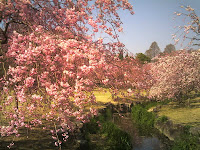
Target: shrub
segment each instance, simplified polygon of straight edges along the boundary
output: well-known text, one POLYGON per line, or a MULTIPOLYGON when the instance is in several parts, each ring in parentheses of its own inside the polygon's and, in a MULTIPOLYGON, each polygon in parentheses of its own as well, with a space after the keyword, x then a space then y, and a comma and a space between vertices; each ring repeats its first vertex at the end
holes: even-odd
POLYGON ((200 148, 200 144, 198 140, 198 137, 186 134, 182 135, 179 139, 176 139, 172 147, 172 150, 199 150, 200 148))
POLYGON ((96 118, 93 118, 90 120, 91 121, 83 125, 83 128, 82 128, 85 133, 96 134, 99 130, 100 129, 98 125, 97 120, 96 118))
POLYGON ((111 109, 106 109, 106 111, 105 116, 104 116, 106 120, 111 120, 112 118, 112 113, 111 109))
POLYGON ((163 123, 167 121, 168 121, 168 117, 164 115, 159 117, 158 117, 156 121, 158 122, 162 122, 163 123))
POLYGON ((147 109, 146 109, 140 105, 138 105, 132 108, 132 118, 135 122, 139 129, 139 132, 142 134, 148 134, 150 130, 151 131, 152 131, 154 127, 155 116, 156 115, 151 112, 148 112, 147 109))
POLYGON ((109 150, 131 150, 132 148, 131 140, 131 136, 127 133, 116 126, 114 123, 113 123, 109 121, 112 119, 112 113, 110 109, 106 109, 106 112, 103 114, 93 118, 88 123, 84 124, 82 129, 86 140, 87 140, 89 144, 89 148, 87 149, 98 150, 102 149, 101 150, 109 148, 109 150), (97 134, 102 137, 106 137, 104 138, 106 139, 104 145, 106 147, 99 147, 98 145, 91 143, 90 138, 90 134, 97 134), (100 121, 101 126, 100 128, 98 121, 99 123, 100 121))
POLYGON ((102 127, 102 131, 101 132, 106 135, 106 136, 108 140, 108 144, 110 145, 110 149, 113 150, 130 150, 132 148, 131 139, 130 135, 124 131, 123 131, 116 126, 116 125, 111 122, 107 122, 105 123, 104 123, 102 127))

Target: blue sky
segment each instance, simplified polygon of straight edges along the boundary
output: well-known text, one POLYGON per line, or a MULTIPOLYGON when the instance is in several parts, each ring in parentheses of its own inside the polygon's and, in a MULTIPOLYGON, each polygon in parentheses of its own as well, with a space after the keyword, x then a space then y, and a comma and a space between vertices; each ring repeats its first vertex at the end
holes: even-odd
MULTIPOLYGON (((172 39, 172 35, 178 30, 173 28, 182 24, 183 23, 180 17, 173 21, 174 16, 175 18, 174 12, 180 11, 184 10, 179 6, 183 5, 187 6, 188 5, 195 9, 196 13, 200 16, 200 0, 128 0, 133 6, 135 14, 131 15, 128 11, 120 11, 120 16, 123 23, 124 32, 120 35, 120 39, 125 45, 128 50, 134 54, 139 52, 144 53, 150 46, 152 42, 156 41, 162 52, 166 46, 166 45, 175 43, 172 39)), ((175 45, 176 49, 180 49, 184 48, 179 45, 175 45)))
MULTIPOLYGON (((123 23, 124 31, 120 36, 120 40, 125 44, 127 49, 134 54, 140 52, 144 53, 150 46, 152 42, 156 41, 162 52, 168 43, 174 44, 174 41, 172 39, 172 34, 178 30, 173 28, 175 26, 179 26, 182 22, 181 18, 173 19, 175 17, 174 12, 184 10, 179 6, 183 5, 187 6, 189 5, 194 8, 197 14, 200 14, 200 0, 129 0, 133 6, 135 13, 134 15, 130 15, 129 11, 124 11, 120 13, 121 17, 123 23)), ((175 45, 177 50, 185 47, 180 47, 180 45, 175 45)))

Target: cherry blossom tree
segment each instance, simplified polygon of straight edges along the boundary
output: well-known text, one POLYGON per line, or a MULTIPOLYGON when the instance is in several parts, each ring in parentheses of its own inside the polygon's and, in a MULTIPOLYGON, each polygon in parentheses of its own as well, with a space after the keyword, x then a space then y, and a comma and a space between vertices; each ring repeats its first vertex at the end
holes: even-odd
POLYGON ((200 40, 200 22, 199 17, 194 9, 190 6, 181 6, 181 7, 183 10, 179 12, 175 12, 176 17, 181 17, 183 21, 183 26, 181 25, 177 27, 178 29, 178 31, 174 34, 172 35, 174 40, 176 44, 181 42, 181 46, 182 46, 184 42, 188 42, 187 45, 187 47, 194 46, 200 46, 199 42, 200 40))
POLYGON ((92 91, 99 86, 104 85, 113 89, 127 88, 134 87, 134 89, 146 88, 150 86, 145 80, 151 77, 148 65, 141 66, 136 60, 127 58, 122 60, 118 57, 118 50, 122 49, 123 45, 118 39, 118 33, 123 30, 118 12, 119 9, 127 9, 133 14, 132 7, 127 0, 119 0, 115 1, 107 0, 97 0, 93 1, 85 0, 66 0, 62 1, 58 0, 49 1, 31 0, 24 1, 18 0, 1 0, 0 11, 1 32, 2 58, 2 63, 6 63, 9 65, 8 70, 4 69, 4 76, 1 80, 1 88, 3 89, 1 93, 0 110, 3 116, 8 118, 9 125, 0 125, 1 136, 8 136, 12 134, 16 136, 20 136, 18 130, 22 127, 30 128, 42 124, 44 120, 54 123, 55 131, 52 131, 52 137, 57 140, 55 144, 61 146, 61 140, 57 138, 57 132, 63 131, 63 140, 66 141, 68 137, 68 132, 73 131, 77 122, 87 122, 91 116, 98 114, 93 106, 95 103, 95 96, 92 91), (95 41, 95 35, 99 32, 103 32, 112 38, 114 42, 105 43, 102 37, 95 41))
POLYGON ((152 75, 156 81, 154 85, 151 87, 149 95, 150 98, 155 98, 159 100, 162 100, 166 98, 170 98, 180 101, 178 102, 182 102, 182 96, 187 95, 188 95, 189 92, 194 91, 198 91, 200 88, 200 52, 198 51, 197 51, 190 53, 186 51, 177 51, 177 52, 156 58, 157 60, 156 62, 152 63, 152 75))
POLYGON ((147 64, 144 64, 138 60, 131 57, 127 57, 122 60, 120 58, 116 57, 115 57, 111 60, 110 58, 109 60, 109 64, 111 63, 113 65, 108 65, 110 66, 105 70, 102 71, 105 72, 101 74, 107 75, 107 79, 109 79, 106 85, 108 85, 108 87, 112 87, 115 89, 127 89, 127 88, 148 90, 152 85, 154 83, 150 81, 154 79, 152 78, 150 73, 151 65, 147 64))

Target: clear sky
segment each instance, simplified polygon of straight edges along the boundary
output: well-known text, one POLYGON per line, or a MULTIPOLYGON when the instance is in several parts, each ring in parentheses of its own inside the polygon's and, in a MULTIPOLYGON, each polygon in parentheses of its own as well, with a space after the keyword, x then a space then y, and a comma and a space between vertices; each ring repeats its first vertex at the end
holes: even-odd
MULTIPOLYGON (((125 44, 127 49, 134 54, 140 52, 144 53, 150 46, 152 42, 156 41, 162 52, 166 46, 166 45, 175 43, 172 39, 172 35, 178 30, 173 28, 175 26, 179 26, 181 18, 173 19, 175 17, 174 12, 184 10, 179 6, 183 5, 186 6, 190 5, 191 7, 195 9, 196 13, 200 15, 200 0, 129 0, 133 6, 135 14, 131 16, 128 11, 122 11, 124 12, 119 14, 121 14, 121 18, 123 22, 124 32, 120 36, 120 40, 125 44)), ((175 45, 177 50, 185 47, 180 47, 180 45, 175 45)))

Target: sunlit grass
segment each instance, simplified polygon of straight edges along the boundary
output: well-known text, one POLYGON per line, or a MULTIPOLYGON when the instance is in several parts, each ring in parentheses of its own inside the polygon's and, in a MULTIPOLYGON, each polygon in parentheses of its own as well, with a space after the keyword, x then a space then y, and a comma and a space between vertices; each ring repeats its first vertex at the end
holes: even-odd
MULTIPOLYGON (((116 97, 115 95, 113 99, 111 92, 110 93, 109 89, 103 88, 99 89, 97 89, 94 91, 93 92, 96 98, 96 100, 97 102, 108 103, 110 102, 115 104, 119 102, 114 101, 114 99, 116 99, 117 96, 119 99, 128 99, 133 101, 137 99, 135 98, 133 92, 130 96, 127 91, 123 89, 119 90, 117 95, 116 97)), ((136 92, 140 92, 141 97, 142 96, 146 96, 147 95, 146 91, 142 90, 143 91, 134 91, 136 92)))
POLYGON ((99 102, 104 103, 113 102, 112 95, 109 91, 108 89, 104 89, 100 90, 97 90, 93 91, 94 94, 96 98, 96 101, 99 102))
POLYGON ((166 116, 175 123, 178 124, 180 124, 194 126, 200 125, 200 105, 198 101, 200 98, 199 96, 198 98, 192 99, 191 102, 192 102, 191 105, 192 106, 194 107, 175 107, 170 105, 166 105, 162 107, 160 111, 158 113, 159 116, 165 115, 166 116))
MULTIPOLYGON (((115 104, 126 103, 130 103, 134 101, 138 101, 139 100, 135 98, 133 92, 132 94, 128 94, 128 92, 126 90, 122 89, 118 91, 117 95, 113 96, 112 95, 112 94, 108 88, 100 88, 93 91, 93 92, 96 98, 97 106, 94 107, 96 108, 100 108, 104 107, 103 105, 107 103, 111 103, 117 105, 115 104)), ((144 97, 146 94, 146 92, 144 91, 140 91, 140 92, 144 97)))

